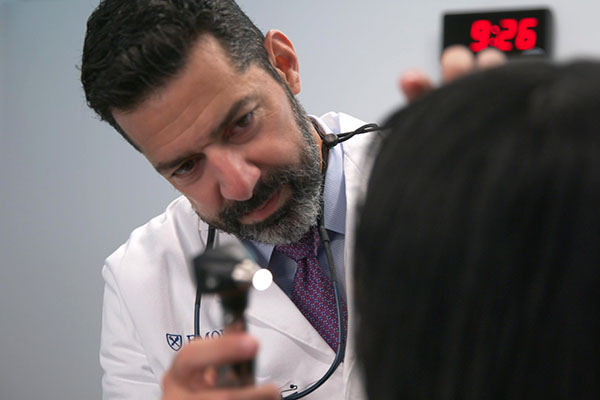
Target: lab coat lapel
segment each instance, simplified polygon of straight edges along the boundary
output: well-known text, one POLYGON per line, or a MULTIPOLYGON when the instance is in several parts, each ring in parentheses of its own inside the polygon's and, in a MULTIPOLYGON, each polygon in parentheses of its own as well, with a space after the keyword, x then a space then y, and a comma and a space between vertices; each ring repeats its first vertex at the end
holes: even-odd
POLYGON ((249 301, 246 316, 251 329, 251 323, 257 323, 264 324, 296 341, 300 342, 326 355, 333 355, 333 351, 329 346, 284 292, 276 284, 272 284, 267 290, 263 291, 251 290, 249 297, 249 301))

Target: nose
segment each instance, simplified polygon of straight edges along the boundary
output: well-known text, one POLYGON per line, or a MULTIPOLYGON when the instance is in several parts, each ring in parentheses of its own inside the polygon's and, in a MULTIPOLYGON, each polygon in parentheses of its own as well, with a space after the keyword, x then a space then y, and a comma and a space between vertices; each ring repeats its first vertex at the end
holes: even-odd
POLYGON ((238 201, 244 201, 250 199, 253 194, 254 188, 260 178, 261 173, 260 169, 254 164, 247 161, 243 154, 230 149, 220 148, 213 148, 210 154, 206 154, 210 168, 210 172, 215 178, 221 195, 224 199, 238 201))

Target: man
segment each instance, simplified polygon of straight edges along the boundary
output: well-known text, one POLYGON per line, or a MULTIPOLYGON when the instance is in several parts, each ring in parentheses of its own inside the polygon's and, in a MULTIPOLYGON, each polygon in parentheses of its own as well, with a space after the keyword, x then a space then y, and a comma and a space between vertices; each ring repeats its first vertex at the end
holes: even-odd
MULTIPOLYGON (((133 232, 129 240, 107 259, 103 271, 105 286, 101 354, 105 399, 152 399, 161 396, 160 382, 178 351, 182 352, 164 380, 164 397, 183 398, 194 393, 213 399, 224 392, 214 388, 213 365, 254 355, 258 344, 245 336, 216 339, 223 331, 218 301, 207 297, 202 300, 200 315, 200 337, 186 351, 185 343, 192 339, 195 287, 187 262, 205 249, 209 224, 218 229, 217 244, 239 239, 256 254, 260 264, 272 270, 276 284, 263 293, 252 292, 247 314, 249 329, 260 345, 256 363, 256 383, 270 382, 276 386, 232 390, 228 395, 240 398, 274 398, 303 390, 322 377, 334 359, 336 346, 296 307, 296 261, 289 257, 284 246, 303 240, 313 233, 324 202, 323 215, 343 293, 342 306, 348 305, 348 347, 343 362, 325 384, 307 398, 316 399, 359 398, 352 346, 351 274, 344 272, 350 263, 354 206, 366 182, 366 154, 374 136, 365 134, 329 150, 325 161, 318 129, 325 133, 349 132, 363 123, 345 114, 330 113, 320 118, 308 117, 294 96, 301 91, 298 62, 292 43, 279 31, 260 32, 232 1, 171 0, 141 1, 104 0, 90 17, 84 46, 81 73, 88 104, 142 154, 183 196, 169 205, 166 212, 133 232)), ((329 263, 321 244, 316 253, 320 274, 329 280, 329 263)))

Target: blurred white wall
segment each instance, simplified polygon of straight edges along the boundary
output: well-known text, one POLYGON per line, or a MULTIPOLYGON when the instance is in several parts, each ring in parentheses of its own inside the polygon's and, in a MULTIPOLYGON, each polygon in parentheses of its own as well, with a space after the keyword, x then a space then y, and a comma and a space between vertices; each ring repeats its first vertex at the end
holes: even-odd
MULTIPOLYGON (((45 399, 100 399, 100 372, 98 356, 102 286, 100 271, 104 258, 126 239, 130 231, 161 211, 178 194, 152 170, 146 162, 106 124, 99 122, 85 106, 77 71, 87 17, 98 0, 0 0, 0 256, 0 399, 14 400, 45 399)), ((326 0, 283 1, 279 0, 243 0, 239 3, 264 31, 274 27, 287 33, 299 54, 303 88, 300 97, 309 113, 320 114, 332 110, 349 112, 365 120, 379 121, 404 100, 395 87, 399 72, 418 65, 437 78, 442 12, 447 11, 524 6, 522 1, 489 0, 469 1, 430 0, 425 2, 389 0, 360 1, 326 0)), ((600 34, 595 21, 600 5, 591 1, 555 0, 533 6, 548 5, 554 10, 555 59, 584 55, 596 55, 600 34)))

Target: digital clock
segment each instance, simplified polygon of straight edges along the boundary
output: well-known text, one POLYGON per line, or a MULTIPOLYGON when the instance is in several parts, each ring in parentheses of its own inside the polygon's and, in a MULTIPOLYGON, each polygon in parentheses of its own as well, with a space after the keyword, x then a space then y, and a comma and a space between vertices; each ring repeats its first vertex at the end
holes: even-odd
POLYGON ((551 53, 551 11, 547 9, 534 9, 532 10, 514 10, 487 12, 457 13, 445 13, 443 19, 443 45, 442 50, 451 45, 460 44, 465 46, 475 53, 492 46, 505 53, 508 57, 526 56, 549 57, 551 53))

